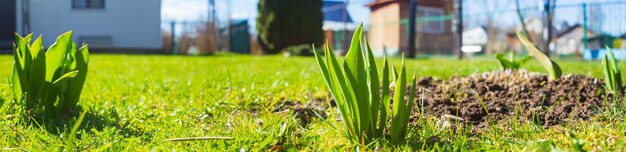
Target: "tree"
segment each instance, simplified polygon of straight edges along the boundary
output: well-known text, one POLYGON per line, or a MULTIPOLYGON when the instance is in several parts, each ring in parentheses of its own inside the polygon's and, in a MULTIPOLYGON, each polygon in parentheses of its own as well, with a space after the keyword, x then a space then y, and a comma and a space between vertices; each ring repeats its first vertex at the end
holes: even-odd
POLYGON ((529 33, 527 28, 526 27, 526 22, 524 20, 522 9, 520 5, 520 1, 519 0, 515 0, 516 4, 516 8, 517 14, 519 21, 520 22, 522 27, 522 31, 527 37, 530 42, 534 44, 535 43, 529 33))
POLYGON ((552 41, 553 27, 553 22, 554 14, 556 6, 556 0, 547 0, 547 1, 544 5, 544 16, 546 24, 543 25, 546 27, 544 27, 546 34, 544 34, 544 47, 543 45, 544 53, 548 54, 549 56, 550 50, 549 46, 552 41))
POLYGON ((322 29, 323 21, 323 15, 321 10, 322 0, 259 0, 258 7, 258 15, 256 24, 256 28, 258 35, 258 40, 265 54, 274 54, 290 46, 299 45, 321 44, 323 41, 323 33, 322 29))

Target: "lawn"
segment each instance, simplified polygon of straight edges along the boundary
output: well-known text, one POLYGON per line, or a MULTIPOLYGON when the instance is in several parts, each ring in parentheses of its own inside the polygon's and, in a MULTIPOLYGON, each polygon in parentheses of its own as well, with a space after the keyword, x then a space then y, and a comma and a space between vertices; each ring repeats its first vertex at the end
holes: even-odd
MULTIPOLYGON (((79 105, 87 114, 78 132, 77 150, 100 151, 169 151, 178 150, 227 151, 265 151, 271 149, 322 151, 336 150, 343 151, 352 147, 336 128, 340 128, 341 123, 335 121, 334 116, 338 114, 332 110, 326 110, 329 119, 310 118, 310 123, 305 124, 299 121, 293 112, 276 112, 276 107, 286 102, 304 103, 327 100, 329 95, 313 57, 253 56, 225 55, 203 56, 115 55, 92 55, 87 81, 79 105), (167 139, 198 136, 233 137, 232 140, 163 141, 167 139)), ((619 151, 624 150, 626 124, 622 120, 626 115, 607 114, 585 121, 544 128, 526 124, 511 128, 496 125, 480 133, 460 132, 450 129, 440 129, 434 119, 410 127, 406 144, 396 147, 410 151, 435 149, 460 150, 476 149, 485 150, 535 151, 556 148, 564 150, 575 150, 575 139, 581 139, 584 150, 596 150, 619 151)), ((7 86, 0 86, 0 149, 22 149, 30 151, 59 151, 66 145, 68 133, 75 120, 74 115, 68 122, 44 122, 30 121, 17 112, 18 106, 11 102, 12 96, 7 86)), ((431 76, 442 79, 447 79, 455 75, 463 76, 500 69, 497 61, 489 57, 479 57, 474 59, 456 60, 444 57, 407 60, 407 71, 416 73, 418 77, 431 76)), ((575 73, 602 78, 602 69, 600 63, 571 60, 557 60, 566 74, 575 73)), ((0 56, 0 84, 4 84, 11 73, 12 56, 0 56)), ((523 67, 531 71, 543 72, 541 66, 534 60, 523 67)), ((400 59, 391 59, 392 64, 399 65, 400 59)), ((387 145, 380 145, 382 149, 394 148, 387 145)))

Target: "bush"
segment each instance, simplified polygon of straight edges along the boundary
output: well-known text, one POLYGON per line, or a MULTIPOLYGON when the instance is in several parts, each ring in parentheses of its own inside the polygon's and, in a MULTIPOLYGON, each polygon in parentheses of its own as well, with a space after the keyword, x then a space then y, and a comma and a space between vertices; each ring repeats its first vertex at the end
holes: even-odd
POLYGON ((14 63, 12 76, 9 82, 15 99, 19 103, 23 105, 26 110, 49 115, 55 115, 64 114, 77 105, 86 77, 88 70, 88 57, 89 55, 87 45, 83 45, 81 48, 77 49, 75 44, 72 40, 72 31, 63 34, 58 37, 56 42, 50 46, 48 50, 44 52, 43 40, 40 36, 31 44, 32 34, 25 37, 16 35, 16 41, 13 47, 14 52, 14 63))
MULTIPOLYGON (((314 49, 313 50, 312 45, 297 45, 293 46, 290 46, 282 50, 284 51, 281 52, 285 52, 290 54, 288 55, 303 56, 311 56, 315 55, 313 53, 314 50, 323 50, 321 49, 314 49)), ((323 54, 325 52, 319 51, 317 53, 323 54)))
POLYGON ((322 1, 318 0, 260 0, 258 4, 258 15, 256 25, 256 29, 258 33, 258 40, 265 54, 274 54, 278 53, 289 46, 300 45, 321 44, 323 39, 323 33, 322 29, 323 21, 323 15, 321 11, 322 1))

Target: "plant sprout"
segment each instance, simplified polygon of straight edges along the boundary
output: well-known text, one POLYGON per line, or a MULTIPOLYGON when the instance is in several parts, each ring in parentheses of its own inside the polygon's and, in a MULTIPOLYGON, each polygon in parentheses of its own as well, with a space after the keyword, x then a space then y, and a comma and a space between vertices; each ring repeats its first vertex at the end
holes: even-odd
POLYGON ((75 43, 71 41, 72 32, 70 31, 59 36, 56 42, 49 47, 47 51, 44 52, 43 40, 40 36, 31 44, 32 34, 22 37, 16 34, 16 41, 13 46, 14 54, 14 62, 12 78, 9 81, 15 100, 24 105, 25 109, 29 110, 33 110, 38 113, 44 112, 51 115, 66 113, 71 108, 77 105, 86 77, 88 69, 88 52, 87 45, 83 45, 81 48, 77 49, 75 43))
POLYGON ((407 80, 406 71, 403 58, 401 67, 399 72, 390 77, 390 69, 396 71, 394 67, 389 65, 385 56, 382 72, 382 86, 379 79, 378 69, 369 44, 365 40, 365 54, 362 50, 361 40, 363 32, 361 24, 354 33, 351 46, 342 65, 340 65, 331 48, 327 44, 324 47, 326 61, 314 50, 315 57, 329 90, 334 98, 341 115, 344 126, 343 133, 352 143, 369 143, 373 141, 384 137, 384 131, 388 130, 392 143, 399 143, 405 138, 410 115, 412 111, 415 88, 415 75, 413 78, 409 96, 407 101, 405 98, 407 87, 407 80), (390 79, 394 79, 395 89, 393 108, 389 111, 391 102, 390 79))
POLYGON ((515 56, 513 51, 512 51, 508 53, 508 58, 506 58, 505 59, 504 54, 500 53, 496 54, 496 58, 499 62, 503 69, 517 70, 518 69, 524 64, 532 58, 529 56, 525 56, 521 59, 519 60, 515 60, 515 56))
POLYGON ((520 31, 516 31, 517 35, 519 39, 522 43, 528 50, 528 51, 531 55, 535 57, 535 58, 544 68, 548 73, 548 75, 551 80, 555 80, 559 78, 562 74, 561 68, 559 67, 557 63, 552 60, 527 39, 520 31))
POLYGON ((603 68, 605 79, 605 84, 606 88, 609 92, 616 93, 620 92, 622 89, 622 84, 621 71, 618 66, 617 61, 613 53, 610 48, 607 47, 607 53, 603 56, 602 65, 603 63, 603 68))

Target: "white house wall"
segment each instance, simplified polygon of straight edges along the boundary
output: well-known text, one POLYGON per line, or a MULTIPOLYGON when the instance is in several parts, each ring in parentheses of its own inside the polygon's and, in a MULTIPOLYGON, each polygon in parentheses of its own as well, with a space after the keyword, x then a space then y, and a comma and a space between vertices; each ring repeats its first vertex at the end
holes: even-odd
MULTIPOLYGON (((79 37, 100 36, 111 37, 110 48, 147 49, 161 49, 162 45, 161 30, 160 26, 161 0, 105 0, 105 9, 72 9, 72 0, 30 0, 30 11, 31 32, 36 35, 43 34, 44 42, 46 46, 51 45, 58 35, 70 30, 74 32, 73 38, 75 42, 80 43, 79 37)), ((18 31, 21 30, 21 24, 18 20, 18 31)), ((17 19, 22 19, 19 14, 17 19)), ((18 6, 18 12, 20 11, 18 6)))
POLYGON ((575 54, 578 50, 581 54, 584 48, 582 42, 584 34, 584 30, 581 26, 559 37, 556 41, 556 50, 558 54, 575 54))

